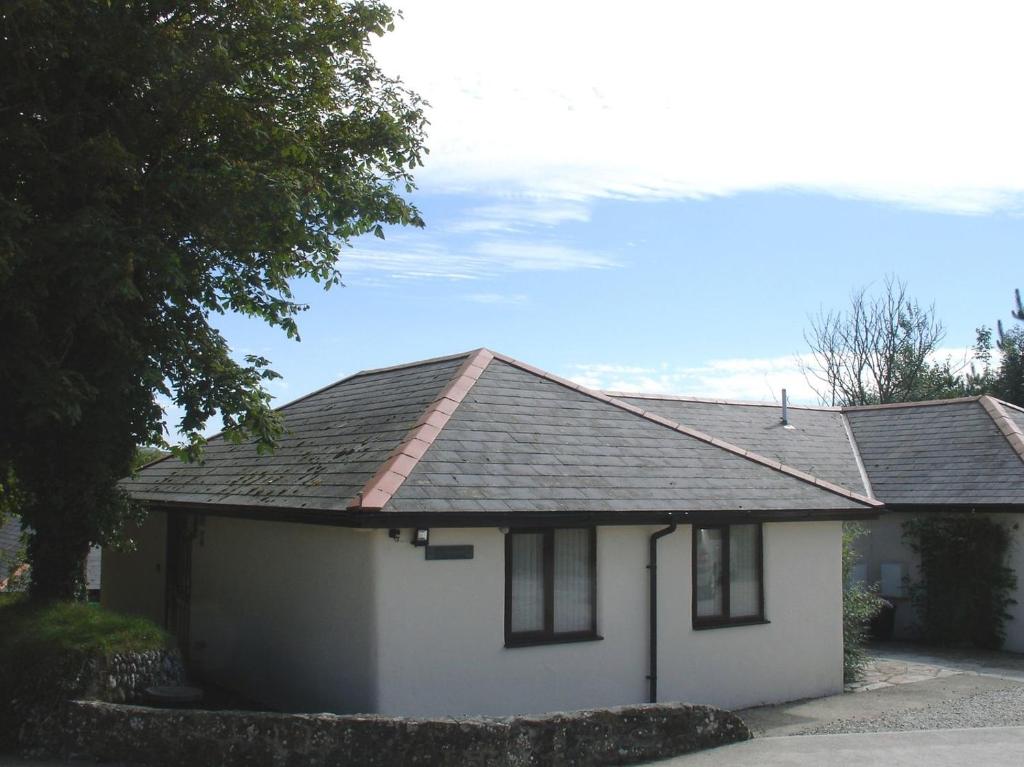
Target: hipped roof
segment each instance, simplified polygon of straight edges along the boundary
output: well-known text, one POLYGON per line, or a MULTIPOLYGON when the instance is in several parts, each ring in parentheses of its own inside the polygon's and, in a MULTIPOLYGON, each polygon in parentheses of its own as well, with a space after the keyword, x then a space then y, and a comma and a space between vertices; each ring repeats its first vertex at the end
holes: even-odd
POLYGON ((945 507, 1024 507, 1024 410, 989 396, 911 403, 840 408, 788 407, 788 429, 781 422, 781 406, 775 403, 746 403, 654 395, 616 394, 620 399, 643 406, 715 434, 765 455, 881 500, 888 506, 945 507))
POLYGON ((862 494, 679 423, 664 414, 590 390, 503 355, 482 349, 469 353, 357 374, 281 408, 287 432, 272 455, 259 457, 252 445, 211 439, 203 464, 184 464, 168 458, 149 465, 123 484, 135 498, 159 505, 183 505, 210 510, 244 509, 253 514, 262 509, 301 511, 304 519, 327 514, 344 524, 445 515, 454 523, 494 515, 519 519, 593 514, 608 522, 647 521, 652 514, 790 514, 834 517, 872 515, 879 504, 862 494))

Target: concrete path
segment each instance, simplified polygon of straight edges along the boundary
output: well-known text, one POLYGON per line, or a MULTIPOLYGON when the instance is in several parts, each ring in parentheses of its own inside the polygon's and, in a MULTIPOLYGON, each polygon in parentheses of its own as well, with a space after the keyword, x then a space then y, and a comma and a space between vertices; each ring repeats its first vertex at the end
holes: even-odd
POLYGON ((1010 727, 855 734, 756 738, 750 741, 681 757, 651 763, 649 767, 805 767, 863 767, 871 765, 885 765, 889 767, 962 767, 966 765, 983 765, 987 767, 1019 767, 1024 761, 1024 727, 1010 727))

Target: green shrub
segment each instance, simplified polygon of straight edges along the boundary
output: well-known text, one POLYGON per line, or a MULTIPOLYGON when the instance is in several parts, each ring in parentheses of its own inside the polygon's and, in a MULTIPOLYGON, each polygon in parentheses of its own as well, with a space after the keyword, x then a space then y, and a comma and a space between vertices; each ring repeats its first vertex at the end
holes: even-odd
POLYGON ((1017 602, 1011 597, 1018 580, 1006 561, 1011 539, 1009 528, 989 517, 973 514, 920 516, 903 523, 903 538, 920 559, 919 580, 910 584, 910 596, 916 611, 923 640, 940 645, 972 645, 993 650, 1001 647, 1005 639, 1005 624, 1010 617, 1007 608, 1017 602))
POLYGON ((168 635, 147 620, 109 612, 94 604, 75 602, 35 603, 22 594, 0 594, 0 750, 33 743, 58 731, 62 725, 62 706, 69 698, 96 693, 95 686, 100 679, 96 670, 102 669, 112 655, 135 651, 162 650, 174 646, 168 635))
POLYGON ((868 636, 868 624, 888 603, 878 595, 878 587, 858 582, 852 583, 850 577, 852 568, 859 558, 854 549, 854 541, 866 533, 862 527, 854 523, 848 523, 843 527, 842 572, 844 588, 843 599, 844 682, 852 682, 860 677, 868 658, 865 646, 868 636))
POLYGON ((37 605, 20 594, 1 594, 0 599, 0 624, 5 628, 0 634, 0 660, 5 663, 12 658, 28 655, 60 654, 69 652, 111 654, 122 652, 162 649, 172 646, 168 634, 146 619, 118 614, 104 609, 97 605, 79 602, 54 602, 37 605))

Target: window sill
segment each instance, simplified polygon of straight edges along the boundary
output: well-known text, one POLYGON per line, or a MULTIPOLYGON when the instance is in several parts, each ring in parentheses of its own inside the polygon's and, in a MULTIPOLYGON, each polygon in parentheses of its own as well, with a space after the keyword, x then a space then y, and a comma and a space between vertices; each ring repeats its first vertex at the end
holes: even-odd
POLYGON ((745 618, 743 619, 709 621, 707 622, 693 623, 692 628, 694 631, 698 631, 734 627, 771 624, 771 621, 763 618, 745 618))
POLYGON ((505 648, 515 648, 544 645, 573 643, 597 641, 601 641, 605 638, 597 634, 588 634, 582 635, 576 634, 575 635, 515 638, 506 639, 505 648))

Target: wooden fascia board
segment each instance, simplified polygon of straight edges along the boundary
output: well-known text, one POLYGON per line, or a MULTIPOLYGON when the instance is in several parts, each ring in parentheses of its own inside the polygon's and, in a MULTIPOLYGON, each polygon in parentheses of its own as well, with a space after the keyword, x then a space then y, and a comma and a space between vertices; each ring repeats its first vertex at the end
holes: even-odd
POLYGON ((589 525, 614 526, 643 526, 665 524, 672 521, 682 524, 711 524, 761 522, 792 522, 866 520, 878 518, 883 511, 877 508, 804 510, 747 510, 683 511, 661 510, 608 511, 460 512, 417 511, 399 512, 376 510, 328 510, 266 506, 246 506, 211 503, 203 504, 184 502, 151 501, 146 504, 150 510, 174 513, 194 513, 208 516, 368 529, 413 528, 551 527, 589 525))

